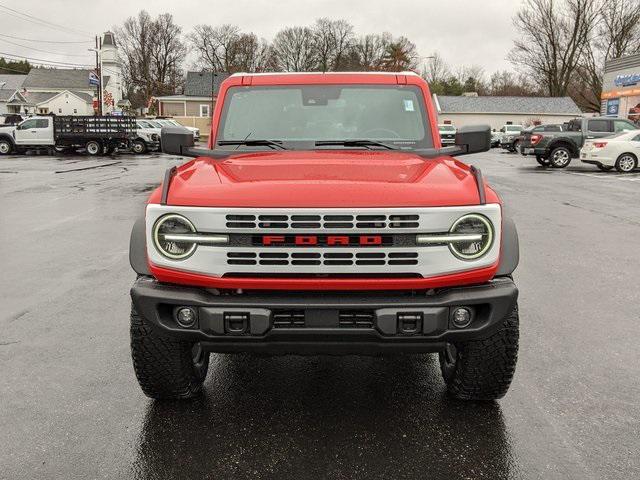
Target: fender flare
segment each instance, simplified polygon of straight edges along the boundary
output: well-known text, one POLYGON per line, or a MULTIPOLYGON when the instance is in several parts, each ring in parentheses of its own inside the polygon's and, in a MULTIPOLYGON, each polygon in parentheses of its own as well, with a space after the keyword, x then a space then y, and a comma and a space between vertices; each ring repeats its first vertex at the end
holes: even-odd
POLYGON ((513 274, 519 263, 519 240, 517 230, 515 223, 507 214, 503 212, 502 235, 502 240, 500 260, 496 276, 507 276, 513 274))
POLYGON ((8 140, 15 148, 15 142, 14 138, 10 135, 6 133, 0 133, 0 139, 4 139, 8 140))
POLYGON ((138 275, 151 275, 148 265, 147 259, 146 242, 146 231, 145 216, 143 215, 135 221, 131 233, 129 251, 129 261, 132 268, 138 275))

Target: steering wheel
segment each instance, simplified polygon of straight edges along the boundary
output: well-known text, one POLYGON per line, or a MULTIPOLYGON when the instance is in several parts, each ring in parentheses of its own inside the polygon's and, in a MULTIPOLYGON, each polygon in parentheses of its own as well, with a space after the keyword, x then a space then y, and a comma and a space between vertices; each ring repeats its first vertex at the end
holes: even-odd
POLYGON ((383 137, 377 137, 373 135, 371 135, 375 132, 385 133, 389 134, 394 138, 401 138, 399 134, 396 132, 392 130, 384 128, 375 128, 362 132, 362 133, 364 137, 381 138, 385 138, 383 137))

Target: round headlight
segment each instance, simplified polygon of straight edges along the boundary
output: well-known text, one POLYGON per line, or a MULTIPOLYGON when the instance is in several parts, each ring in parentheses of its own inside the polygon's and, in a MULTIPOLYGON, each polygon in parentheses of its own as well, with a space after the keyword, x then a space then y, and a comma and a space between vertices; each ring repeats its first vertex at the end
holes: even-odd
POLYGON ((192 242, 176 241, 165 237, 177 234, 188 234, 197 233, 194 225, 186 218, 177 214, 168 214, 159 218, 156 222, 153 228, 153 238, 156 249, 164 256, 173 260, 182 260, 188 258, 195 251, 197 244, 192 242))
POLYGON ((492 245, 494 237, 493 227, 490 221, 482 215, 476 214, 468 214, 458 219, 453 225, 450 231, 451 234, 470 234, 481 235, 481 239, 475 240, 456 241, 449 244, 450 249, 455 256, 464 260, 472 260, 477 259, 484 255, 489 250, 492 245))

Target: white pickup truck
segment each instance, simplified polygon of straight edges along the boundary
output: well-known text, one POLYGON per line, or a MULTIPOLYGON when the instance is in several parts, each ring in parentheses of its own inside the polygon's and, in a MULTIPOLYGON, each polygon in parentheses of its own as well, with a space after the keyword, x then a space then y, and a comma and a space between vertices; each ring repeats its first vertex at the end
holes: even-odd
POLYGON ((59 152, 68 150, 85 149, 90 156, 113 153, 116 148, 131 148, 137 138, 135 118, 131 117, 105 116, 39 116, 29 118, 14 126, 0 126, 0 155, 4 155, 38 149, 53 149, 59 152))

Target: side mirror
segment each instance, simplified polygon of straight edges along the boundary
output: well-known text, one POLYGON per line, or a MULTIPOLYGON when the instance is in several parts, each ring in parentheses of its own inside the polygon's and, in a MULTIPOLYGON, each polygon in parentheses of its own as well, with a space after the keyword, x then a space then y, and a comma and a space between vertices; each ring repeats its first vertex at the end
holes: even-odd
POLYGON ((194 146, 194 138, 192 132, 183 127, 168 126, 161 129, 161 144, 163 153, 166 153, 172 155, 187 155, 186 151, 194 146))
POLYGON ((491 129, 489 125, 476 125, 472 126, 465 126, 458 129, 455 138, 455 145, 462 151, 456 155, 462 155, 489 151, 491 147, 491 129))

